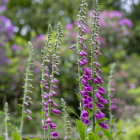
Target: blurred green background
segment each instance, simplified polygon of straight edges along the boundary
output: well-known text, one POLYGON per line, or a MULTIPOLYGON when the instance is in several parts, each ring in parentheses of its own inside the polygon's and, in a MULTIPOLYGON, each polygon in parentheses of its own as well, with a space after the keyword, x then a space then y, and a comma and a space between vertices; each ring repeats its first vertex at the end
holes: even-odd
MULTIPOLYGON (((24 76, 28 47, 27 42, 31 40, 36 50, 34 82, 34 90, 33 95, 34 105, 32 106, 33 116, 33 121, 26 120, 25 125, 24 134, 36 134, 37 136, 41 135, 41 117, 40 113, 41 107, 39 102, 41 101, 39 82, 41 78, 40 67, 40 58, 42 43, 46 39, 48 23, 51 23, 55 32, 56 30, 56 26, 59 20, 62 24, 64 33, 63 42, 61 49, 61 61, 59 81, 59 94, 56 102, 60 105, 60 98, 64 98, 71 110, 79 113, 78 107, 79 105, 75 92, 77 89, 77 82, 76 78, 77 68, 75 61, 76 59, 74 51, 68 49, 71 45, 75 43, 77 14, 80 6, 80 0, 8 0, 0 0, 0 110, 3 110, 5 101, 9 102, 10 121, 14 126, 19 125, 20 120, 21 108, 19 104, 21 104, 21 99, 23 95, 24 76)), ((102 47, 102 55, 99 61, 102 64, 103 76, 105 82, 103 87, 107 86, 109 72, 111 63, 116 62, 116 68, 113 85, 114 87, 112 98, 117 100, 117 109, 113 110, 113 114, 117 119, 115 126, 117 130, 125 129, 126 133, 119 136, 119 140, 140 140, 140 45, 140 0, 99 0, 101 15, 101 37, 100 39, 102 47)), ((88 4, 88 11, 87 20, 89 27, 90 25, 91 17, 90 17, 92 6, 92 0, 87 0, 88 4)), ((76 116, 70 111, 70 115, 72 116, 73 132, 75 131, 75 121, 76 116)), ((4 130, 2 121, 3 117, 1 114, 0 119, 0 135, 2 135, 4 130)), ((61 124, 62 120, 63 119, 59 118, 59 128, 64 128, 61 124)), ((13 130, 10 127, 10 132, 13 130)))

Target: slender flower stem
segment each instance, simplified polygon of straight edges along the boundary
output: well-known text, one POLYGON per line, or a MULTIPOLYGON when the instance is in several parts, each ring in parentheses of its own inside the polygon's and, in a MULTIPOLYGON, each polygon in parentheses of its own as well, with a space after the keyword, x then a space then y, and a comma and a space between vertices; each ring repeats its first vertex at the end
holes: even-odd
MULTIPOLYGON (((79 33, 78 31, 77 40, 77 46, 76 44, 77 51, 77 55, 78 69, 78 73, 79 87, 79 94, 82 100, 81 89, 81 69, 80 71, 81 67, 80 69, 79 59, 80 61, 79 52, 79 33)), ((80 100, 80 108, 82 114, 83 107, 82 106, 82 102, 80 100)), ((80 114, 80 116, 81 116, 81 115, 80 114)), ((82 118, 81 117, 81 119, 82 119, 82 118)))
MULTIPOLYGON (((44 84, 43 80, 42 81, 41 79, 41 92, 42 96, 41 94, 42 98, 42 110, 43 114, 43 118, 42 122, 44 126, 45 124, 45 114, 44 107, 43 102, 44 104, 44 97, 43 99, 44 94, 44 90, 43 86, 44 88, 44 84)), ((47 140, 47 137, 45 129, 44 132, 44 139, 47 140)), ((42 79, 43 79, 44 79, 44 69, 42 72, 42 79)), ((44 62, 43 61, 43 63, 44 63, 44 62)))
MULTIPOLYGON (((23 103, 22 106, 23 104, 22 108, 22 112, 21 121, 20 128, 19 133, 20 131, 20 135, 22 138, 23 127, 24 123, 25 111, 25 103, 26 101, 27 89, 28 91, 27 87, 28 83, 27 85, 28 77, 28 73, 26 76, 25 83, 25 87, 24 85, 25 90, 24 91, 23 103)), ((27 73, 29 71, 29 67, 27 67, 27 73)))
POLYGON ((6 101, 5 106, 5 120, 4 118, 5 126, 5 140, 8 140, 8 126, 7 128, 8 124, 7 122, 9 118, 8 113, 8 103, 6 101))
MULTIPOLYGON (((22 136, 24 123, 24 119, 26 115, 27 111, 26 113, 26 109, 25 105, 27 102, 27 95, 29 92, 33 92, 29 89, 33 87, 32 86, 29 81, 32 81, 32 79, 30 78, 32 75, 33 59, 34 55, 34 50, 32 45, 30 41, 28 44, 29 44, 29 50, 28 54, 29 52, 29 57, 27 61, 27 67, 26 72, 25 76, 26 74, 24 88, 24 93, 22 106, 22 110, 21 121, 19 131, 21 138, 22 136)), ((30 120, 33 119, 29 116, 28 116, 30 120)))

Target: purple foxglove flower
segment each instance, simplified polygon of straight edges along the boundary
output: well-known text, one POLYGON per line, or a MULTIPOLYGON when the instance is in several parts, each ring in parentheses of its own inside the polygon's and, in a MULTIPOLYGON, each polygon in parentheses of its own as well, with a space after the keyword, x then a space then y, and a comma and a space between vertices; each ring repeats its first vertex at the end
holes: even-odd
POLYGON ((54 90, 52 93, 55 97, 56 93, 54 90))
POLYGON ((46 109, 45 107, 45 111, 48 112, 49 110, 48 106, 46 109))
POLYGON ((84 68, 84 70, 86 74, 87 75, 91 75, 92 71, 90 68, 84 68))
POLYGON ((84 96, 88 96, 88 92, 84 91, 81 91, 81 94, 84 96))
POLYGON ((86 60, 85 58, 81 61, 85 64, 88 64, 87 58, 86 60))
POLYGON ((107 99, 99 99, 100 102, 104 104, 107 104, 108 103, 107 99))
POLYGON ((83 99, 88 99, 89 96, 87 95, 83 97, 85 98, 83 99))
POLYGON ((117 109, 117 105, 115 104, 114 103, 111 107, 112 111, 113 110, 117 109))
POLYGON ((82 79, 82 83, 85 85, 88 85, 90 83, 83 78, 82 79))
POLYGON ((87 46, 85 45, 83 45, 84 49, 87 50, 87 46))
POLYGON ((99 90, 105 93, 106 93, 106 89, 105 89, 101 86, 99 86, 99 90))
POLYGON ((113 99, 112 102, 114 104, 118 103, 117 102, 117 99, 113 99))
POLYGON ((82 112, 82 118, 85 119, 89 117, 89 113, 84 109, 82 112))
POLYGON ((57 104, 53 102, 53 106, 55 107, 59 107, 58 106, 57 104))
POLYGON ((46 82, 48 81, 44 79, 44 80, 41 81, 46 82))
POLYGON ((53 101, 54 100, 50 99, 49 98, 48 103, 52 103, 53 101))
POLYGON ((84 52, 83 50, 83 55, 86 56, 87 56, 87 52, 84 52))
POLYGON ((57 83, 58 81, 55 77, 52 81, 52 83, 57 83))
POLYGON ((53 88, 56 89, 59 87, 57 85, 53 85, 53 88))
POLYGON ((56 132, 51 132, 51 134, 54 138, 58 138, 59 136, 60 135, 56 132))
POLYGON ((29 106, 29 103, 25 102, 25 105, 28 106, 29 106))
POLYGON ((92 102, 92 98, 90 97, 88 97, 88 101, 91 102, 92 102))
POLYGON ((49 94, 45 94, 44 97, 44 99, 48 99, 49 98, 49 94))
POLYGON ((51 123, 50 126, 52 129, 56 129, 56 125, 53 123, 51 123))
POLYGON ((103 94, 105 94, 105 92, 103 91, 98 91, 98 93, 102 95, 103 94))
POLYGON ((79 36, 79 39, 83 40, 81 41, 86 41, 86 38, 79 36))
POLYGON ((46 120, 46 124, 51 124, 52 123, 51 118, 49 118, 46 120))
POLYGON ((27 112, 30 114, 32 114, 32 111, 28 109, 27 112))
POLYGON ((56 114, 61 114, 61 111, 56 109, 53 109, 53 112, 56 114))
POLYGON ((82 51, 80 52, 79 53, 80 56, 84 56, 83 52, 82 51))
POLYGON ((97 91, 96 96, 98 99, 102 99, 102 97, 97 91))
POLYGON ((97 119, 101 120, 103 120, 101 119, 105 117, 105 113, 103 113, 100 111, 99 110, 98 114, 95 115, 97 119))
POLYGON ((75 46, 70 46, 69 49, 71 49, 75 48, 75 46))
POLYGON ((51 93, 49 94, 51 98, 52 97, 55 96, 51 93))
POLYGON ((82 98, 82 99, 84 106, 88 105, 89 103, 90 102, 86 99, 82 98))
POLYGON ((86 64, 82 61, 79 62, 81 66, 84 66, 86 64))
POLYGON ((97 106, 102 109, 104 108, 104 105, 100 103, 97 103, 97 106))
POLYGON ((45 113, 46 118, 47 118, 49 114, 47 113, 45 113))
POLYGON ((46 125, 44 125, 42 126, 43 130, 47 130, 48 128, 48 126, 46 125))
POLYGON ((90 75, 84 75, 84 78, 87 80, 91 80, 92 78, 92 76, 90 75))
POLYGON ((49 87, 47 86, 45 86, 45 89, 49 90, 49 87))
POLYGON ((83 120, 86 125, 88 126, 90 122, 90 121, 91 120, 85 119, 83 120))
POLYGON ((29 118, 27 119, 32 120, 32 117, 30 116, 27 117, 29 118))
POLYGON ((97 62, 95 62, 95 66, 98 67, 102 66, 97 62))
POLYGON ((101 54, 99 50, 97 50, 95 51, 98 56, 102 55, 101 54))
POLYGON ((102 70, 98 68, 98 72, 100 73, 104 73, 103 72, 102 70))
POLYGON ((103 80, 99 80, 100 85, 101 84, 105 82, 103 80))
POLYGON ((90 103, 88 106, 89 109, 93 109, 93 104, 90 103))
POLYGON ((97 79, 98 81, 102 81, 102 79, 98 74, 97 79))
POLYGON ((88 92, 91 92, 92 88, 92 86, 88 85, 90 86, 84 86, 84 90, 88 92))
POLYGON ((48 107, 48 103, 44 102, 44 106, 47 107, 48 107))
POLYGON ((94 83, 99 83, 97 79, 96 78, 94 79, 93 80, 94 83))
POLYGON ((108 128, 108 124, 106 124, 103 122, 99 124, 101 125, 100 126, 105 129, 108 130, 109 126, 108 128))

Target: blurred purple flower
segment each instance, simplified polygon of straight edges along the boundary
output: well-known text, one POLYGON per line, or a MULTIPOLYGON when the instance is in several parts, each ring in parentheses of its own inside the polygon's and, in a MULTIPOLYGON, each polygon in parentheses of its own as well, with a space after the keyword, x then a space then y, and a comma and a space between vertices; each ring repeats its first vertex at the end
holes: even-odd
POLYGON ((41 35, 36 36, 33 42, 33 44, 36 48, 41 49, 44 41, 46 40, 46 36, 43 34, 39 34, 41 35))
POLYGON ((0 8, 0 13, 6 10, 7 9, 5 5, 1 5, 0 8))
POLYGON ((73 24, 69 23, 71 24, 67 24, 66 27, 67 30, 72 30, 73 28, 73 24))
POLYGON ((89 16, 92 17, 94 16, 94 10, 93 9, 89 11, 89 16))
POLYGON ((127 18, 123 18, 125 19, 121 19, 119 22, 120 27, 121 26, 125 25, 131 28, 133 27, 133 24, 131 20, 127 18))
POLYGON ((115 11, 110 12, 110 17, 115 18, 122 18, 123 14, 119 11, 115 10, 115 11))
POLYGON ((4 4, 6 4, 10 1, 8 0, 2 0, 3 5, 4 4))
POLYGON ((74 26, 78 26, 78 20, 75 20, 74 22, 74 26))
POLYGON ((12 44, 12 49, 16 51, 17 50, 20 48, 18 46, 14 44, 13 46, 12 44))

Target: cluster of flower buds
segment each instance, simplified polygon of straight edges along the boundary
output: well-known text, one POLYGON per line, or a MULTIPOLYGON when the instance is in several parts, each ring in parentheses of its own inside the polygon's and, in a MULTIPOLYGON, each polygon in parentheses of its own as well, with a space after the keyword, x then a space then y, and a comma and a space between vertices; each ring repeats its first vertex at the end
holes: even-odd
POLYGON ((108 103, 107 99, 105 99, 103 98, 103 94, 106 94, 106 89, 105 89, 100 85, 104 82, 101 77, 100 74, 102 74, 102 70, 100 69, 101 65, 97 62, 98 58, 101 54, 100 50, 99 33, 99 15, 98 4, 97 0, 93 0, 93 10, 94 8, 93 15, 93 21, 92 38, 93 42, 92 43, 92 50, 91 54, 93 58, 96 62, 93 63, 94 68, 93 73, 94 93, 95 91, 96 96, 94 100, 96 100, 96 104, 95 104, 97 107, 95 111, 96 114, 95 115, 96 119, 100 121, 99 122, 100 126, 104 128, 104 129, 108 129, 108 124, 105 124, 107 123, 102 120, 105 118, 105 113, 102 113, 101 110, 102 109, 104 108, 104 104, 107 104, 108 103))
MULTIPOLYGON (((49 25, 48 32, 48 39, 44 47, 43 54, 43 63, 41 64, 42 76, 41 84, 42 102, 42 110, 43 112, 42 127, 44 131, 48 131, 48 140, 50 140, 50 133, 54 138, 58 138, 59 136, 59 134, 53 130, 57 129, 56 128, 56 126, 53 122, 52 118, 52 114, 60 114, 61 112, 60 110, 56 109, 59 106, 55 103, 54 98, 57 94, 57 90, 58 86, 57 85, 58 81, 55 77, 55 73, 57 75, 59 75, 59 71, 58 67, 59 63, 59 47, 61 44, 62 31, 62 27, 60 23, 58 23, 57 34, 56 44, 55 45, 51 44, 51 38, 52 30, 51 25, 49 25)), ((46 135, 44 138, 46 139, 46 135)))
POLYGON ((62 117, 64 121, 65 137, 63 138, 66 140, 71 138, 71 137, 72 131, 71 133, 72 129, 70 121, 70 117, 68 113, 68 106, 67 108, 66 103, 62 97, 61 99, 61 104, 63 109, 62 110, 63 117, 62 117))
POLYGON ((29 120, 32 120, 32 117, 30 116, 32 113, 32 112, 29 108, 29 106, 33 104, 32 101, 31 95, 33 91, 32 92, 33 87, 32 83, 33 79, 32 80, 33 74, 33 69, 34 53, 34 49, 30 41, 29 44, 29 57, 27 61, 27 67, 26 72, 25 76, 26 74, 24 89, 24 94, 22 108, 22 113, 21 122, 20 129, 20 133, 22 136, 23 127, 24 119, 25 115, 29 120))

